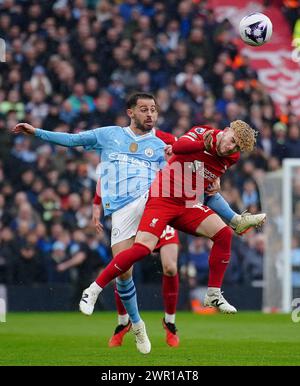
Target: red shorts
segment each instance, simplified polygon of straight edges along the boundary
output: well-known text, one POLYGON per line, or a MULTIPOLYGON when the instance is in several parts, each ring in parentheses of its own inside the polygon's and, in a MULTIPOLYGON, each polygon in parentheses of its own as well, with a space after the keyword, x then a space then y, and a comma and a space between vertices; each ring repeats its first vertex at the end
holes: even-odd
POLYGON ((162 247, 169 244, 177 244, 181 243, 179 241, 178 231, 177 231, 173 228, 171 226, 167 225, 160 237, 157 244, 155 248, 155 251, 159 250, 162 247))
POLYGON ((204 221, 209 215, 216 213, 205 205, 198 204, 191 208, 187 208, 185 205, 181 205, 169 198, 155 197, 150 197, 146 204, 144 212, 139 225, 138 231, 144 231, 153 234, 159 238, 167 224, 178 230, 189 234, 196 235, 196 230, 203 220, 204 221))

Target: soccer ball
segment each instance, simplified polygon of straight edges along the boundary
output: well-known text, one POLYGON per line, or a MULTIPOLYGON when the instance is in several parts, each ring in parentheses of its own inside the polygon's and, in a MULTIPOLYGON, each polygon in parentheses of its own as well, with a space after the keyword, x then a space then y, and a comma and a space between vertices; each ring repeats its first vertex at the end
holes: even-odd
POLYGON ((261 13, 254 13, 244 17, 240 22, 239 29, 240 35, 243 41, 247 44, 253 46, 260 46, 269 41, 272 35, 272 23, 270 19, 265 15, 261 13))

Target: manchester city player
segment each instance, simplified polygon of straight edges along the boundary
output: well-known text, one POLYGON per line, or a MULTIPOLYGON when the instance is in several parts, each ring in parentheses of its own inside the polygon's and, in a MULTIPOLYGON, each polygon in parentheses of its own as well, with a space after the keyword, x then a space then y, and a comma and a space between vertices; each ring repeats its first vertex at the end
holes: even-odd
MULTIPOLYGON (((39 138, 56 144, 68 147, 82 146, 87 150, 97 150, 101 156, 101 167, 100 171, 102 204, 104 209, 104 215, 112 215, 112 232, 111 241, 114 255, 126 249, 132 245, 147 200, 150 186, 158 170, 162 169, 165 163, 165 143, 156 136, 152 130, 156 123, 158 115, 156 101, 152 95, 143 93, 136 93, 127 100, 127 113, 130 119, 130 127, 112 126, 104 127, 75 134, 45 131, 34 127, 26 123, 20 123, 12 130, 15 134, 21 133, 34 135, 39 138)), ((116 283, 118 291, 132 323, 132 329, 135 335, 137 348, 141 353, 146 354, 151 351, 151 344, 147 335, 145 325, 139 314, 135 287, 132 277, 132 269, 117 279, 116 283)), ((79 303, 85 305, 85 297, 79 303)), ((87 313, 80 307, 82 312, 87 313)))

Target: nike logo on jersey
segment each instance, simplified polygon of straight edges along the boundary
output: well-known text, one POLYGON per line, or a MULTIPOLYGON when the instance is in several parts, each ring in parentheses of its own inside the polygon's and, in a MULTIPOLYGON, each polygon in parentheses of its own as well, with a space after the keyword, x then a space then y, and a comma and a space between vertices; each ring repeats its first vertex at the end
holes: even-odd
POLYGON ((212 157, 215 157, 213 155, 205 150, 204 149, 204 153, 212 157))

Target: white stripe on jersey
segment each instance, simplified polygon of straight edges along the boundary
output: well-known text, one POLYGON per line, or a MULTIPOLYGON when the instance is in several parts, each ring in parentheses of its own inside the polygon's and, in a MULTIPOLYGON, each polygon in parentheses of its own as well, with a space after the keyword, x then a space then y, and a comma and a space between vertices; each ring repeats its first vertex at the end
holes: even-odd
POLYGON ((190 136, 188 135, 190 134, 185 134, 187 135, 184 135, 180 138, 187 138, 193 141, 195 141, 195 138, 194 138, 190 136))

